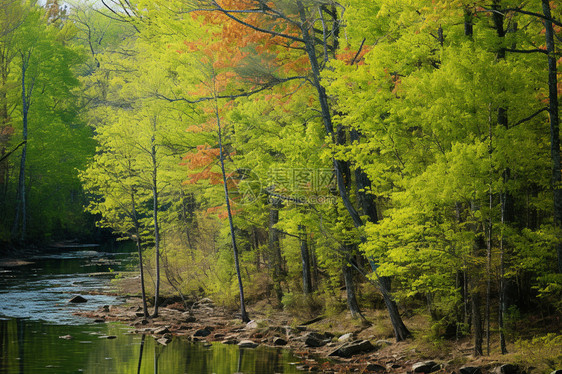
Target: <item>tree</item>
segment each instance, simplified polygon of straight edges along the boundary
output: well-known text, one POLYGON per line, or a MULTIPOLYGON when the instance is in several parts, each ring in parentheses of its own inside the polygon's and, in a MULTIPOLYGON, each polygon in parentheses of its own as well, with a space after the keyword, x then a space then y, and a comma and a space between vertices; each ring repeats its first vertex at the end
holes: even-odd
MULTIPOLYGON (((338 4, 334 2, 323 4, 313 1, 307 2, 297 1, 294 7, 286 7, 273 8, 260 1, 252 1, 246 4, 212 1, 194 3, 192 12, 201 14, 214 24, 223 22, 226 36, 232 29, 232 35, 248 35, 244 41, 259 46, 260 42, 272 38, 280 42, 274 49, 283 55, 287 50, 279 49, 279 45, 289 47, 294 44, 299 47, 295 50, 304 52, 296 58, 306 61, 306 65, 300 66, 306 73, 315 93, 326 135, 336 143, 336 134, 332 121, 332 114, 326 91, 321 82, 321 69, 338 47, 339 23, 337 10, 338 4), (315 31, 315 22, 319 23, 319 37, 315 31), (323 17, 330 17, 330 28, 323 17), (219 16, 212 18, 206 15, 211 13, 219 16), (316 18, 316 14, 321 14, 320 20, 316 18), (278 32, 277 29, 286 31, 278 32)), ((342 172, 344 166, 341 160, 333 158, 332 162, 335 172, 339 194, 346 209, 357 229, 363 226, 363 221, 350 199, 342 172)), ((401 320, 393 303, 389 298, 388 303, 397 339, 401 340, 410 335, 401 320)), ((280 79, 269 74, 257 90, 250 90, 246 95, 258 92, 269 87, 294 79, 302 79, 299 77, 280 79)), ((223 38, 221 53, 228 52, 228 47, 232 48, 231 39, 223 38)), ((377 282, 385 299, 391 297, 383 282, 377 282)), ((198 100, 184 98, 182 100, 194 102, 198 100)), ((376 267, 372 270, 376 273, 376 267)))
MULTIPOLYGON (((86 153, 91 149, 87 139, 89 135, 77 116, 78 110, 71 92, 79 84, 72 69, 82 61, 80 51, 72 45, 68 44, 68 38, 72 31, 72 25, 54 25, 47 22, 43 8, 32 4, 24 4, 20 8, 14 7, 10 8, 16 16, 13 26, 6 37, 4 47, 6 65, 4 75, 8 82, 6 97, 12 118, 17 119, 21 126, 14 127, 17 135, 21 135, 21 154, 17 184, 13 218, 5 223, 12 221, 12 238, 20 242, 26 241, 28 236, 38 239, 43 236, 63 231, 67 223, 65 215, 71 220, 78 219, 79 214, 71 205, 71 200, 80 196, 79 184, 73 169, 84 161, 86 153), (65 197, 57 204, 58 209, 34 210, 36 202, 52 194, 51 187, 65 197), (51 161, 60 156, 53 164, 60 163, 57 169, 59 186, 55 189, 48 179, 41 179, 44 175, 42 162, 51 161), (77 149, 57 149, 53 141, 55 137, 65 137, 71 134, 75 137, 77 149), (49 149, 48 156, 42 158, 36 151, 49 149), (42 136, 43 130, 48 127, 52 130, 46 132, 49 136, 42 136), (65 158, 66 162, 61 165, 60 161, 65 158), (16 100, 15 91, 17 86, 18 93, 16 100), (16 80, 18 86, 12 85, 16 80)), ((80 230, 77 225, 75 220, 76 231, 80 230)))

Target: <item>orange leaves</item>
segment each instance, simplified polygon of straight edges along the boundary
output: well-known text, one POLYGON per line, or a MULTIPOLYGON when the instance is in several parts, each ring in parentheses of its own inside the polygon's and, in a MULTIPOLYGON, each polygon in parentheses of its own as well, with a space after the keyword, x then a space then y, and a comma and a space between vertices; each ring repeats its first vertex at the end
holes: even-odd
POLYGON ((364 63, 363 57, 371 50, 368 46, 364 46, 359 50, 355 50, 348 47, 342 48, 336 56, 337 60, 343 61, 347 64, 353 63, 357 65, 363 65, 364 63))
POLYGON ((203 180, 209 180, 211 184, 216 184, 219 179, 220 181, 220 173, 212 171, 212 168, 215 164, 219 156, 219 150, 215 148, 212 148, 207 144, 197 146, 197 151, 189 154, 184 157, 182 164, 187 166, 189 170, 194 172, 189 173, 189 178, 182 183, 187 184, 195 184, 203 180))
POLYGON ((189 169, 194 170, 204 167, 206 167, 213 163, 218 159, 219 153, 219 148, 212 148, 206 144, 204 145, 198 145, 196 153, 190 153, 184 157, 185 165, 188 165, 189 169))
POLYGON ((8 137, 14 134, 14 128, 11 126, 3 126, 1 127, 0 128, 0 137, 4 137, 4 136, 8 137))

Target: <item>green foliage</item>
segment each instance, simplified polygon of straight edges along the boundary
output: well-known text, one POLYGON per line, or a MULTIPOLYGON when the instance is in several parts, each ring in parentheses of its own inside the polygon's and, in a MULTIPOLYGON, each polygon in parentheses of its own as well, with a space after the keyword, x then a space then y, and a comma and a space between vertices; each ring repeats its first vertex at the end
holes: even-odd
POLYGON ((322 302, 317 295, 305 295, 301 294, 285 293, 282 300, 283 308, 291 313, 291 314, 299 316, 301 318, 312 318, 319 315, 323 311, 323 307, 322 302))
POLYGON ((562 335, 556 334, 549 334, 535 337, 530 340, 519 340, 515 343, 518 349, 517 359, 528 367, 536 367, 540 372, 547 373, 557 369, 562 363, 562 354, 560 351, 560 346, 562 343, 562 335))
POLYGON ((76 236, 90 237, 91 221, 83 212, 81 206, 85 200, 76 170, 84 167, 94 148, 90 130, 81 116, 78 94, 80 87, 76 72, 84 61, 83 50, 71 41, 76 33, 72 23, 54 24, 46 19, 45 10, 39 6, 28 2, 12 2, 1 5, 0 21, 5 28, 0 41, 2 47, 1 86, 1 130, 0 151, 3 155, 6 151, 20 143, 23 136, 23 118, 26 111, 28 132, 26 144, 2 162, 0 206, 2 213, 2 242, 12 240, 21 228, 14 224, 16 208, 16 201, 21 201, 18 196, 19 162, 22 154, 19 150, 27 149, 23 175, 26 186, 27 231, 24 239, 29 241, 54 240, 76 236), (23 104, 22 95, 26 95, 26 105, 23 104))
MULTIPOLYGON (((28 74, 36 83, 30 114, 28 177, 31 231, 36 235, 65 236, 87 226, 87 218, 81 213, 83 187, 89 194, 85 210, 95 216, 98 225, 122 237, 139 241, 150 256, 156 241, 153 204, 156 192, 161 232, 162 259, 168 291, 195 297, 209 295, 222 304, 236 306, 238 293, 218 155, 217 118, 221 120, 225 161, 243 276, 250 301, 268 300, 283 290, 282 307, 296 313, 336 313, 344 309, 342 268, 349 257, 357 260, 359 269, 368 274, 370 261, 379 275, 392 278, 392 295, 398 303, 429 311, 433 326, 426 335, 439 342, 448 326, 467 327, 464 304, 473 292, 485 290, 490 278, 491 302, 497 303, 499 290, 495 280, 525 277, 537 296, 528 302, 561 311, 562 282, 555 267, 560 231, 553 225, 550 141, 545 107, 547 66, 544 53, 514 53, 501 48, 531 50, 544 45, 541 19, 525 13, 506 11, 503 21, 505 36, 499 36, 491 12, 482 11, 483 2, 439 1, 344 0, 341 4, 304 2, 302 11, 316 38, 311 52, 303 49, 300 13, 286 2, 271 4, 287 18, 248 12, 235 12, 243 20, 297 39, 287 39, 257 31, 214 11, 185 13, 189 2, 140 1, 132 6, 119 22, 83 5, 76 7, 64 24, 48 24, 39 7, 13 6, 27 18, 14 32, 12 45, 1 35, 1 45, 11 51, 2 90, 11 113, 3 117, 2 150, 17 145, 21 132, 20 76, 23 51, 31 51, 28 74), (301 247, 304 242, 309 250, 315 290, 313 296, 302 296, 303 271, 301 247), (318 182, 320 171, 333 178, 334 157, 345 164, 345 186, 318 182), (354 224, 337 190, 343 188, 366 224, 354 224), (377 213, 362 211, 364 192, 375 201, 377 213), (337 134, 327 134, 325 105, 337 134), (360 171, 368 176, 369 185, 359 186, 360 171), (270 213, 278 208, 279 222, 271 222, 270 213), (313 56, 319 60, 320 77, 316 77, 313 56), (325 88, 328 102, 318 99, 325 88), (323 23, 318 14, 334 19, 323 23), (498 115, 506 112, 507 123, 498 115), (81 187, 75 173, 80 170, 81 187)), ((8 173, 18 162, 12 157, 0 176, 3 211, 14 211, 16 176, 8 173)), ((501 0, 499 7, 541 12, 540 5, 501 0)), ((1 240, 9 238, 12 217, 2 211, 1 240)), ((238 11, 261 2, 231 2, 238 11)), ((520 319, 520 314, 507 315, 506 330, 520 319)), ((375 297, 365 292, 362 305, 371 305, 375 297)))

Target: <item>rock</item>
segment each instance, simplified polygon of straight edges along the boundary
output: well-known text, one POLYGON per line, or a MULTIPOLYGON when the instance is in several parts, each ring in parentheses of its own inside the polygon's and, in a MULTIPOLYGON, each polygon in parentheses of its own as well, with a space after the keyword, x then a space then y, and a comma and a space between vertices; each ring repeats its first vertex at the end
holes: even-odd
POLYGON ((161 327, 154 330, 153 333, 157 335, 162 335, 170 332, 167 326, 163 326, 165 327, 161 327))
POLYGON ((273 344, 277 346, 282 346, 287 345, 288 342, 284 339, 279 337, 274 337, 273 340, 273 344))
POLYGON ((258 323, 256 321, 252 320, 250 321, 246 324, 245 329, 257 329, 258 327, 258 323))
POLYGON ((97 318, 96 320, 95 318, 93 322, 96 323, 105 323, 105 319, 101 318, 97 318))
POLYGON ((520 367, 514 364, 505 364, 499 367, 499 373, 504 374, 519 374, 523 372, 520 367))
POLYGON ((338 339, 339 342, 346 342, 352 340, 353 340, 353 333, 348 333, 341 335, 338 339))
POLYGON ((214 302, 209 298, 204 298, 200 300, 196 303, 200 305, 203 304, 209 305, 214 305, 214 302))
POLYGON ((415 373, 430 373, 438 370, 442 367, 440 365, 433 361, 422 361, 424 362, 419 362, 412 365, 412 371, 415 373))
POLYGON ((210 335, 211 333, 211 331, 206 327, 202 329, 198 329, 193 335, 195 337, 205 337, 210 335))
POLYGON ((182 320, 187 323, 191 323, 196 322, 196 318, 189 312, 185 312, 181 314, 182 320))
POLYGON ((370 352, 376 348, 367 340, 357 340, 352 342, 346 343, 341 346, 334 351, 329 354, 329 356, 335 356, 347 358, 351 357, 355 354, 362 352, 370 352))
POLYGON ((459 370, 460 374, 482 374, 482 371, 480 367, 470 366, 464 366, 466 367, 461 367, 459 370))
POLYGON ((391 341, 385 340, 378 340, 375 342, 375 346, 378 346, 376 347, 381 348, 392 345, 393 343, 391 341))
POLYGON ((156 341, 160 344, 165 345, 169 344, 172 340, 170 337, 163 337, 159 339, 156 341))
POLYGON ((64 336, 59 336, 59 340, 60 339, 70 340, 74 338, 70 335, 62 335, 64 336))
POLYGON ((321 347, 325 345, 331 339, 326 339, 325 335, 320 334, 316 332, 309 332, 304 338, 305 345, 309 347, 321 347))
POLYGON ((210 309, 214 308, 214 303, 211 299, 207 298, 202 298, 204 299, 199 300, 192 305, 192 309, 206 308, 210 308, 210 309))
POLYGON ((144 317, 144 312, 140 311, 142 312, 137 312, 139 311, 135 312, 135 315, 138 317, 144 317))
POLYGON ((562 369, 557 369, 559 370, 555 370, 550 373, 551 374, 562 374, 562 369))
POLYGON ((118 337, 113 335, 106 336, 108 335, 103 335, 98 337, 100 338, 98 339, 115 339, 118 337))
POLYGON ((68 302, 73 303, 86 303, 88 300, 85 298, 79 295, 77 295, 70 299, 68 302))
POLYGON ((238 345, 239 347, 244 348, 256 348, 259 344, 254 342, 250 340, 243 340, 238 343, 238 345))
POLYGON ((526 372, 523 370, 518 366, 514 364, 503 364, 503 365, 496 367, 491 371, 495 374, 522 374, 526 372))
POLYGON ((236 338, 231 336, 232 337, 227 337, 220 343, 225 344, 238 344, 238 342, 236 338))
POLYGON ((365 369, 366 371, 377 372, 386 372, 386 367, 383 366, 378 364, 371 363, 370 365, 369 363, 365 369))
POLYGON ((306 326, 315 323, 324 319, 325 318, 324 316, 320 316, 311 320, 301 323, 300 326, 306 326))

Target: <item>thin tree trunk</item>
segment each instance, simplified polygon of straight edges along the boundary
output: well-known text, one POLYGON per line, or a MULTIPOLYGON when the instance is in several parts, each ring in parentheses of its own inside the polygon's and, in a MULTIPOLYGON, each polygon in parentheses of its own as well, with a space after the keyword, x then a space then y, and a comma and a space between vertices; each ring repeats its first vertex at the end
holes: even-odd
POLYGON ((314 238, 310 238, 310 245, 309 252, 311 260, 312 270, 312 289, 318 289, 319 279, 318 259, 317 258, 315 248, 315 242, 314 238))
POLYGON ((307 235, 303 225, 298 226, 299 233, 299 237, 301 254, 302 268, 303 288, 303 292, 306 296, 312 293, 311 273, 310 258, 308 247, 307 235))
POLYGON ((218 103, 215 97, 215 112, 218 129, 219 155, 224 188, 225 199, 228 217, 234 256, 235 266, 239 288, 241 315, 242 322, 249 322, 250 320, 247 314, 245 306, 245 302, 243 286, 240 269, 238 251, 230 204, 228 188, 224 163, 224 155, 222 141, 222 136, 221 123, 218 108, 218 103))
POLYGON ((501 213, 501 219, 502 231, 500 235, 500 264, 499 287, 499 297, 498 320, 500 340, 500 348, 502 354, 507 354, 506 342, 505 338, 504 327, 504 313, 506 309, 505 300, 505 286, 504 277, 505 273, 504 256, 504 243, 503 230, 504 220, 505 194, 502 194, 501 213))
POLYGON ((274 227, 279 221, 279 209, 282 205, 282 201, 272 196, 270 204, 269 225, 269 253, 273 276, 274 288, 277 299, 280 303, 283 297, 283 291, 281 286, 283 274, 281 250, 279 234, 278 230, 274 227))
MULTIPOLYGON (((554 216, 555 225, 560 229, 562 222, 562 177, 560 157, 559 109, 558 104, 557 77, 557 70, 554 39, 554 32, 552 22, 545 20, 545 34, 548 57, 548 75, 549 97, 549 111, 550 121, 551 143, 552 173, 554 216)), ((547 18, 552 18, 551 15, 549 0, 542 0, 543 15, 547 18)), ((562 242, 557 245, 558 267, 558 272, 562 274, 562 242)))
POLYGON ((493 192, 492 188, 493 180, 493 171, 492 160, 493 147, 492 138, 493 140, 492 122, 490 118, 489 123, 489 150, 488 148, 490 165, 489 175, 488 204, 489 214, 487 228, 486 250, 486 303, 485 310, 486 332, 486 339, 487 355, 490 355, 490 340, 491 336, 490 334, 491 288, 492 279, 491 275, 492 253, 492 242, 493 220, 493 192))
POLYGON ((12 231, 13 235, 17 235, 19 229, 19 240, 23 243, 26 237, 27 215, 26 190, 25 188, 27 147, 28 135, 28 115, 30 102, 29 99, 33 89, 33 80, 28 91, 26 84, 26 76, 29 58, 29 56, 22 55, 21 95, 22 99, 22 125, 23 123, 22 140, 24 143, 21 157, 17 196, 17 205, 14 223, 12 231))
MULTIPOLYGON (((153 317, 158 317, 158 309, 160 285, 160 235, 158 215, 158 211, 159 207, 158 200, 157 173, 157 166, 155 138, 153 134, 151 141, 151 157, 153 166, 152 175, 153 208, 153 215, 155 247, 155 259, 156 275, 155 296, 155 300, 153 317)), ((156 119, 154 119, 154 127, 156 127, 156 119)))
POLYGON ((144 317, 148 319, 149 315, 146 297, 145 286, 144 271, 143 260, 142 247, 140 233, 140 226, 137 215, 136 208, 136 203, 135 199, 134 192, 131 193, 132 209, 132 218, 135 226, 136 244, 138 252, 139 258, 139 265, 141 285, 141 292, 143 308, 144 317))
MULTIPOLYGON (((6 90, 0 90, 0 133, 3 134, 0 138, 0 219, 4 221, 7 219, 7 211, 6 206, 7 190, 9 179, 9 164, 1 162, 5 159, 12 153, 6 150, 11 136, 9 129, 10 127, 10 122, 8 110, 8 102, 6 90)), ((8 48, 4 45, 0 45, 0 76, 1 78, 0 87, 6 87, 8 80, 8 72, 10 60, 11 60, 8 55, 8 48)))

